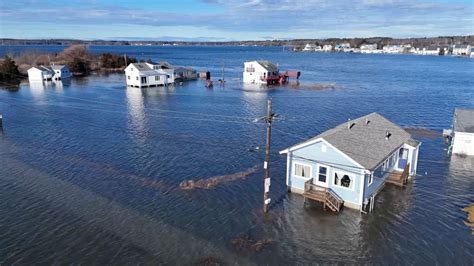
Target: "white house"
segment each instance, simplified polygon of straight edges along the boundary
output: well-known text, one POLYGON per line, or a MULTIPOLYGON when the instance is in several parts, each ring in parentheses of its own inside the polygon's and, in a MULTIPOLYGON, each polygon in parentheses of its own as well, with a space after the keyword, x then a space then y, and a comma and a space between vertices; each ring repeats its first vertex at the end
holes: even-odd
POLYGON ((441 48, 439 47, 429 46, 431 47, 427 47, 423 48, 422 53, 420 54, 425 55, 440 55, 441 51, 441 48))
POLYGON ((464 155, 474 156, 474 109, 464 109, 456 108, 454 112, 453 125, 452 131, 451 150, 453 154, 457 154, 464 155))
POLYGON ((30 82, 50 81, 51 80, 56 81, 61 80, 68 79, 72 76, 68 67, 64 65, 52 65, 48 67, 42 65, 40 66, 35 66, 28 69, 28 77, 30 82))
POLYGON ((303 47, 302 51, 307 52, 321 51, 322 50, 321 46, 313 44, 306 44, 304 48, 303 47))
POLYGON ((323 46, 322 50, 326 52, 329 52, 333 50, 333 46, 328 44, 327 44, 323 46))
POLYGON ((374 53, 377 49, 377 44, 375 43, 373 44, 364 44, 360 46, 360 53, 374 53))
POLYGON ((456 45, 453 47, 453 51, 452 54, 455 55, 466 55, 470 56, 471 48, 471 46, 469 45, 456 45))
POLYGON ((350 43, 340 43, 342 44, 337 44, 334 49, 336 50, 334 51, 343 51, 350 50, 351 46, 350 47, 350 43))
POLYGON ((375 197, 387 183, 395 184, 401 186, 405 185, 409 177, 416 174, 419 147, 421 143, 415 140, 403 129, 377 113, 370 114, 344 123, 317 136, 279 152, 287 155, 286 183, 289 191, 301 194, 306 198, 323 202, 325 206, 333 210, 339 210, 342 204, 346 207, 363 210, 373 206, 375 197))
POLYGON ((163 65, 159 64, 141 63, 130 63, 125 70, 127 86, 136 87, 140 87, 165 86, 169 84, 173 84, 175 78, 174 73, 174 69, 167 68, 163 68, 163 65))
POLYGON ((51 80, 53 76, 53 72, 52 69, 44 66, 34 66, 27 70, 28 76, 30 82, 38 82, 47 81, 51 80))
POLYGON ((245 83, 262 84, 266 85, 271 84, 278 82, 280 78, 279 71, 278 67, 272 63, 268 61, 250 61, 244 63, 243 82, 245 83))

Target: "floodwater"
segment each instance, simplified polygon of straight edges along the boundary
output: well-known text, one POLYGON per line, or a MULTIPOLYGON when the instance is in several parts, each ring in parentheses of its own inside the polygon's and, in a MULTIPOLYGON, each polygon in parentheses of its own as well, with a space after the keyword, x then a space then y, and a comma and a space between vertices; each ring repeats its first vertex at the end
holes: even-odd
MULTIPOLYGON (((450 126, 454 107, 474 108, 474 60, 467 58, 402 55, 314 54, 291 53, 278 48, 249 47, 92 47, 91 52, 107 51, 210 70, 215 81, 221 77, 223 65, 227 85, 206 89, 202 81, 187 82, 180 86, 139 89, 126 87, 123 75, 115 74, 76 79, 67 84, 47 85, 22 83, 18 91, 0 90, 0 111, 3 115, 4 132, 0 136, 0 264, 74 264, 186 264, 219 262, 225 264, 263 264, 278 265, 320 263, 427 264, 473 265, 474 237, 466 224, 467 214, 462 209, 474 203, 474 157, 447 157, 445 144, 439 134, 414 134, 422 143, 417 176, 403 189, 387 186, 376 200, 374 212, 367 215, 348 209, 336 214, 325 212, 317 205, 304 207, 302 196, 287 193, 285 186, 285 159, 278 151, 352 118, 376 111, 404 127, 439 131, 450 126), (243 85, 239 82, 244 60, 270 59, 282 68, 302 70, 300 90, 290 86, 264 90, 243 85), (266 113, 266 101, 270 96, 273 100, 274 111, 281 116, 274 123, 272 135, 271 192, 272 204, 268 215, 262 215, 263 170, 253 168, 264 163, 265 124, 252 122, 266 113), (232 180, 205 189, 181 190, 179 184, 186 180, 220 179, 229 174, 232 180), (236 247, 236 238, 249 239, 250 243, 236 247), (266 244, 257 250, 252 243, 266 244)), ((0 47, 0 53, 17 52, 31 47, 0 47)), ((36 49, 59 51, 63 47, 49 46, 36 49)))

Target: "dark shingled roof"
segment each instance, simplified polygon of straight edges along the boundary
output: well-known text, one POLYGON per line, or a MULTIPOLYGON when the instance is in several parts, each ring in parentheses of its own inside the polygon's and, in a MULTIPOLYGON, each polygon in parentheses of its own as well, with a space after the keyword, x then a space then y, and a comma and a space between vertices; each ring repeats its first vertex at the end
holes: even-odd
POLYGON ((306 142, 316 139, 322 138, 354 160, 368 170, 373 170, 390 155, 404 144, 416 147, 420 143, 413 139, 411 135, 399 126, 388 120, 379 114, 375 112, 339 125, 332 129, 326 131, 306 142), (387 132, 389 136, 387 140, 386 136, 387 132))
POLYGON ((456 132, 461 132, 474 133, 474 109, 466 109, 456 108, 454 113, 453 130, 456 132))

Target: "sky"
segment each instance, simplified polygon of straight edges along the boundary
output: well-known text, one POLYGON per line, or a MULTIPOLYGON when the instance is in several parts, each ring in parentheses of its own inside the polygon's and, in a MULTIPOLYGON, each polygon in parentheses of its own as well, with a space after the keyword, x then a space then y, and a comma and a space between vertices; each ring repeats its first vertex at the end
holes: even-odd
POLYGON ((0 0, 0 38, 55 38, 123 40, 228 41, 237 40, 253 40, 352 37, 392 37, 396 38, 462 35, 474 35, 474 0, 437 0, 433 1, 417 0, 186 0, 135 0, 131 1, 117 0, 74 0, 62 1, 40 0, 0 0))

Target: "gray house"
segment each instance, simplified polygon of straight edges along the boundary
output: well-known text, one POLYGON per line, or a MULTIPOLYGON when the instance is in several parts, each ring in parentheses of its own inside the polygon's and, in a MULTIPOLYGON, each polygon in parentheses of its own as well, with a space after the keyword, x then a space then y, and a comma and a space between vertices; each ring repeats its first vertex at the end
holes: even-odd
POLYGON ((303 194, 304 198, 322 202, 324 206, 334 211, 339 211, 342 206, 361 210, 373 208, 375 197, 387 182, 402 186, 406 184, 408 177, 416 174, 419 147, 421 143, 413 139, 410 134, 397 125, 391 122, 377 113, 370 114, 342 124, 315 137, 281 151, 280 154, 287 154, 287 164, 286 183, 289 191, 303 194))

